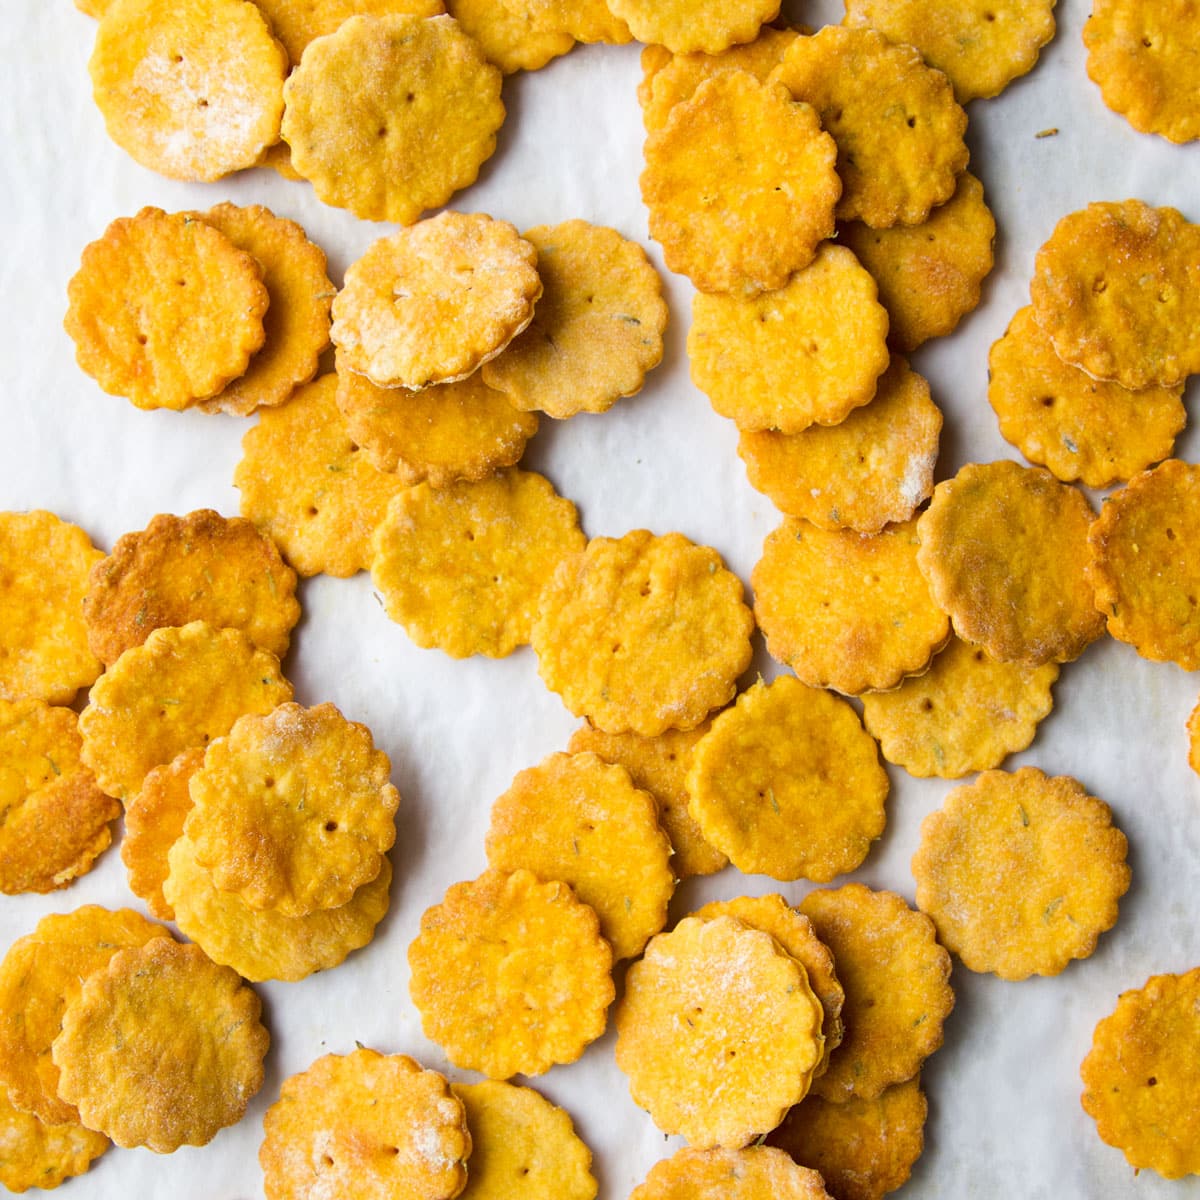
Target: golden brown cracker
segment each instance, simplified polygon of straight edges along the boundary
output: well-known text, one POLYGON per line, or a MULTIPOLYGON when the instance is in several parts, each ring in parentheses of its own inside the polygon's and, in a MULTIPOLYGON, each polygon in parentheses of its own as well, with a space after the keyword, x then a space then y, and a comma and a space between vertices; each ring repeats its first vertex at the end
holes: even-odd
POLYGON ((954 1006, 954 995, 948 983, 951 966, 949 954, 937 943, 933 923, 924 914, 910 909, 900 896, 853 883, 837 889, 810 892, 799 907, 833 955, 845 994, 843 1043, 831 1056, 829 1070, 813 1083, 813 1094, 841 1104, 851 1099, 875 1100, 886 1088, 914 1077, 926 1057, 942 1045, 944 1020, 954 1006))
POLYGON ((639 955, 647 940, 664 927, 676 880, 670 865, 671 843, 658 825, 657 807, 651 795, 634 786, 625 767, 610 765, 592 753, 560 754, 550 755, 537 766, 518 773, 509 789, 494 802, 485 843, 489 866, 506 872, 525 867, 542 880, 560 880, 569 884, 579 899, 596 910, 602 934, 612 947, 614 960, 639 955))
POLYGON ((582 412, 605 412, 619 399, 639 392, 646 373, 661 361, 667 314, 660 279, 641 247, 609 228, 574 220, 557 225, 532 228, 521 236, 536 248, 538 272, 544 288, 529 326, 481 370, 485 384, 504 393, 511 404, 522 411, 537 410, 560 420, 582 412))
POLYGON ((988 399, 997 415, 1001 434, 1033 463, 1043 465, 1064 482, 1080 481, 1091 488, 1102 488, 1133 475, 1170 455, 1175 439, 1186 423, 1182 383, 1170 388, 1150 388, 1132 393, 1117 383, 1093 379, 1082 370, 1061 361, 1027 305, 1014 316, 1005 333, 990 349, 988 399))
POLYGON ((295 170, 311 182, 319 198, 365 219, 412 224, 424 210, 442 206, 455 191, 473 183, 483 162, 493 153, 505 110, 500 98, 501 72, 486 60, 480 47, 449 17, 393 16, 353 16, 327 37, 312 43, 286 83, 282 130, 295 170))
POLYGON ((875 535, 860 534, 850 530, 823 530, 803 520, 789 517, 764 541, 763 553, 751 576, 756 618, 774 658, 790 666, 802 681, 814 687, 829 687, 850 695, 896 687, 905 676, 922 671, 950 634, 949 622, 918 568, 918 525, 911 521, 887 527, 875 535))
POLYGON ((47 1190, 55 1189, 65 1180, 85 1173, 93 1161, 109 1148, 108 1138, 73 1122, 47 1124, 31 1113, 16 1108, 0 1093, 0 1184, 13 1193, 23 1193, 31 1187, 47 1190))
POLYGON ((627 974, 624 996, 616 1014, 616 1062, 628 1077, 631 1096, 665 1134, 680 1133, 696 1148, 740 1148, 779 1123, 788 1108, 803 1098, 822 1055, 822 1005, 810 989, 804 968, 769 935, 725 915, 708 920, 686 917, 670 932, 657 935, 627 974))
POLYGON ((982 647, 998 660, 1032 665, 1073 660, 1104 631, 1086 574, 1089 531, 1094 515, 1083 495, 1041 468, 1027 468, 1006 460, 985 464, 969 464, 936 487, 929 507, 918 520, 919 548, 916 559, 938 605, 951 616, 957 636, 982 647))
POLYGON ((475 880, 451 886, 442 901, 422 914, 420 933, 409 946, 410 994, 427 1037, 439 1044, 452 1064, 498 1079, 543 1073, 554 1064, 572 1062, 604 1031, 607 1010, 614 997, 611 949, 600 935, 597 914, 560 881, 541 883, 524 868, 510 875, 491 869, 475 880))
POLYGON ((648 208, 650 236, 661 244, 668 268, 688 276, 700 291, 751 296, 783 287, 792 273, 812 262, 819 243, 834 233, 834 208, 842 189, 835 167, 837 148, 809 105, 795 103, 784 86, 761 83, 747 71, 722 72, 700 83, 689 98, 673 106, 662 128, 651 133, 645 145, 646 166, 640 178, 642 200, 648 208))
POLYGON ((538 70, 554 58, 570 52, 576 41, 569 33, 542 30, 527 10, 517 11, 493 0, 448 0, 448 11, 458 22, 464 31, 478 43, 486 58, 507 76, 521 70, 538 70))
POLYGON ((555 34, 565 33, 582 43, 603 42, 616 45, 627 43, 632 40, 632 34, 625 22, 615 15, 606 0, 499 0, 498 6, 519 19, 527 20, 534 29, 555 34))
POLYGON ((544 588, 531 635, 541 678, 576 716, 585 716, 604 732, 629 732, 652 738, 669 728, 692 729, 733 697, 737 679, 750 663, 753 619, 743 600, 743 587, 712 548, 695 545, 678 532, 657 537, 646 530, 635 530, 618 539, 594 538, 582 552, 564 558, 544 588))
POLYGON ((1200 702, 1198 702, 1189 716, 1187 727, 1189 742, 1188 762, 1192 769, 1200 775, 1200 702))
POLYGON ((257 161, 256 166, 271 169, 283 178, 291 182, 307 182, 292 166, 290 148, 286 142, 279 141, 266 149, 257 161))
POLYGON ((698 1149, 684 1146, 669 1159, 659 1161, 650 1170, 644 1182, 634 1189, 629 1200, 830 1200, 819 1173, 798 1165, 782 1152, 767 1146, 755 1145, 742 1149, 698 1149))
POLYGON ((343 289, 334 300, 332 338, 346 367, 365 375, 376 385, 414 390, 465 378, 509 344, 532 320, 534 305, 542 293, 535 246, 519 236, 512 224, 483 215, 447 211, 389 237, 378 239, 347 271, 343 289))
POLYGON ((360 15, 379 17, 394 15, 429 17, 443 14, 446 10, 441 0, 255 0, 267 18, 275 36, 285 48, 292 66, 298 65, 304 51, 313 40, 336 32, 343 22, 352 17, 360 15))
POLYGON ((735 421, 740 429, 798 433, 814 424, 835 425, 874 396, 878 379, 890 363, 886 342, 889 317, 877 300, 877 287, 869 274, 846 248, 825 244, 810 265, 797 273, 780 290, 755 296, 697 294, 693 300, 693 322, 686 341, 692 380, 709 398, 716 412, 735 421))
POLYGON ((778 0, 609 0, 610 9, 627 23, 636 41, 661 45, 677 54, 697 52, 716 54, 735 44, 753 41, 763 24, 775 19, 781 9, 778 0))
POLYGON ((794 435, 769 430, 740 432, 738 446, 751 485, 764 494, 786 515, 804 518, 822 529, 849 528, 862 533, 878 533, 886 524, 908 521, 933 490, 933 475, 943 421, 941 411, 931 399, 927 381, 898 356, 879 379, 873 401, 852 411, 842 422, 832 426, 814 425, 794 435))
POLYGON ((736 867, 746 874, 764 874, 778 880, 810 879, 821 883, 858 867, 884 828, 888 780, 874 743, 851 706, 826 691, 810 688, 791 676, 781 676, 769 684, 758 682, 740 696, 734 706, 717 716, 694 752, 687 782, 691 809, 707 840, 725 852, 736 867))
MULTIPOLYGON (((171 215, 149 206, 133 217, 115 219, 102 236, 84 247, 80 267, 68 284, 69 307, 63 324, 74 342, 77 364, 110 395, 125 396, 138 408, 181 410, 220 392, 230 381, 242 375, 265 339, 264 320, 270 300, 259 263, 214 228, 185 214, 171 215)), ((247 0, 227 0, 242 6, 247 0)))
POLYGON ((529 641, 541 590, 562 560, 580 550, 585 542, 573 503, 559 496, 544 476, 512 468, 482 481, 454 483, 438 491, 423 483, 400 494, 392 502, 373 542, 372 576, 390 618, 402 625, 417 646, 435 647, 458 659, 476 654, 502 658, 529 641))

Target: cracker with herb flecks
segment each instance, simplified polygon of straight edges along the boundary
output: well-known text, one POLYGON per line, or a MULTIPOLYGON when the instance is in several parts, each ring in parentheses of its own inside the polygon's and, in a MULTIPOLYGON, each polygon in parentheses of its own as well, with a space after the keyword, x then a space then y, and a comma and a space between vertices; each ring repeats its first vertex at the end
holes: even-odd
POLYGON ((109 1148, 109 1139, 73 1121, 48 1123, 33 1114, 17 1108, 0 1092, 0 1144, 3 1148, 3 1156, 0 1160, 0 1184, 13 1193, 22 1193, 32 1187, 47 1190, 54 1189, 65 1180, 85 1173, 93 1162, 109 1148))

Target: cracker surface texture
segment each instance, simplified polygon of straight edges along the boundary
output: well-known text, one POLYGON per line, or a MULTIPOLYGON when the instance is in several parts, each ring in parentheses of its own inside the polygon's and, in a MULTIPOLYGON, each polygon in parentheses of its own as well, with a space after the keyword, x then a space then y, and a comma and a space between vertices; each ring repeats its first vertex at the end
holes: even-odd
POLYGON ((716 54, 732 45, 753 41, 763 24, 772 20, 779 14, 779 0, 608 0, 612 12, 627 22, 634 38, 643 43, 661 45, 678 54, 697 52, 716 54))
POLYGON ((651 1169, 644 1182, 634 1189, 629 1200, 830 1200, 818 1173, 798 1165, 782 1152, 770 1147, 756 1145, 742 1149, 699 1149, 684 1147, 669 1159, 659 1161, 651 1169))
POLYGON ((19 1194, 33 1187, 43 1190, 55 1189, 65 1180, 85 1173, 93 1161, 108 1149, 109 1141, 104 1135, 85 1128, 75 1122, 46 1123, 33 1114, 14 1107, 5 1096, 0 1095, 0 1182, 8 1191, 19 1194))

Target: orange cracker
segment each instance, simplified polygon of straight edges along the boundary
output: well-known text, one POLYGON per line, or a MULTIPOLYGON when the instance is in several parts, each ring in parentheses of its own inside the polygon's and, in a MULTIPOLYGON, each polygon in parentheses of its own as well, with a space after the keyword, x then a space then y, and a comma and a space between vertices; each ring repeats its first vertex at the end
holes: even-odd
POLYGON ((813 1095, 794 1108, 779 1127, 768 1136, 768 1143, 787 1152, 795 1161, 819 1171, 835 1200, 877 1200, 906 1183, 924 1147, 924 1128, 928 1106, 917 1076, 909 1081, 888 1087, 876 1100, 851 1099, 838 1103, 813 1095))
POLYGON ((529 12, 512 10, 496 0, 448 0, 448 10, 465 32, 478 43, 486 58, 507 76, 521 70, 538 70, 554 58, 570 52, 576 40, 569 33, 542 30, 529 12))
POLYGON ((630 732, 651 738, 671 728, 692 729, 734 697, 737 677, 750 665, 753 618, 743 601, 743 587, 712 548, 697 546, 678 533, 658 537, 645 530, 635 530, 618 539, 594 538, 582 552, 564 558, 542 592, 531 636, 541 677, 572 712, 608 733, 630 732))
POLYGON ((1171 458, 1151 470, 1142 472, 1108 499, 1088 534, 1091 556, 1087 575, 1095 591, 1095 603, 1114 638, 1133 645, 1140 655, 1154 661, 1173 661, 1188 671, 1200 668, 1200 571, 1188 549, 1200 534, 1200 467, 1171 458))
POLYGON ((1200 79, 1197 75, 1197 62, 1200 57, 1200 30, 1193 0, 1155 0, 1154 4, 1129 0, 1096 0, 1083 29, 1083 41, 1088 51, 1087 76, 1099 85, 1105 105, 1124 116, 1137 131, 1158 134, 1176 144, 1200 139, 1200 79))
POLYGON ((98 789, 91 773, 80 761, 81 741, 74 711, 35 700, 12 702, 0 699, 0 892, 10 895, 25 892, 47 892, 64 887, 91 868, 111 842, 110 823, 121 814, 121 806, 98 789))
POLYGON ((660 279, 640 246, 608 228, 574 220, 553 226, 539 226, 521 235, 537 250, 538 272, 544 288, 529 326, 481 370, 485 384, 504 393, 513 406, 523 411, 537 410, 559 419, 581 412, 606 412, 619 398, 634 395, 641 389, 646 372, 661 362, 667 315, 660 279))
POLYGON ((927 66, 914 46, 893 44, 875 30, 830 25, 811 37, 795 39, 770 79, 784 84, 796 99, 813 105, 838 148, 838 168, 844 187, 837 211, 839 220, 860 220, 877 229, 925 222, 931 209, 950 199, 969 156, 963 137, 968 121, 945 74, 927 66))
POLYGON ((243 457, 235 470, 234 483, 241 493, 241 512, 278 546, 287 560, 302 577, 322 573, 345 578, 370 567, 371 537, 383 520, 389 502, 404 486, 397 476, 379 471, 353 440, 336 401, 338 378, 331 373, 299 388, 287 404, 262 414, 258 423, 242 437, 243 457))
POLYGON ((746 71, 726 71, 701 82, 689 98, 673 106, 662 128, 650 134, 645 147, 646 167, 640 179, 642 197, 649 210, 649 235, 661 244, 667 267, 688 276, 700 291, 753 295, 782 288, 792 273, 812 262, 819 243, 834 232, 834 208, 842 189, 835 167, 837 149, 810 106, 794 103, 785 87, 762 83, 746 71))
POLYGON ((348 1055, 326 1054, 304 1071, 284 1080, 279 1100, 267 1110, 264 1120, 264 1140, 259 1151, 267 1200, 299 1200, 303 1197, 331 1196, 394 1197, 398 1200, 451 1200, 461 1192, 468 1178, 467 1159, 473 1152, 462 1101, 453 1093, 444 1076, 403 1055, 384 1055, 362 1047, 348 1055))
POLYGON ((984 464, 967 464, 952 478, 937 485, 930 505, 917 524, 920 546, 916 558, 938 605, 950 615, 958 637, 981 646, 998 660, 1032 665, 1073 660, 1103 632, 1103 621, 1096 610, 1086 571, 1089 531, 1094 515, 1083 495, 1040 468, 1027 468, 1007 460, 984 464))
POLYGON ((1025 749, 1032 741, 1039 723, 1053 708, 1051 689, 1060 672, 1055 662, 1034 666, 996 661, 981 648, 954 637, 936 654, 926 672, 906 679, 894 691, 869 693, 863 696, 863 720, 871 735, 878 739, 884 758, 905 768, 913 776, 951 779, 998 766, 1007 755, 1025 749))
POLYGON ((108 1138, 73 1122, 47 1124, 31 1113, 18 1110, 0 1093, 0 1184, 13 1193, 23 1193, 31 1187, 47 1190, 55 1189, 65 1180, 85 1173, 93 1161, 109 1148, 108 1138))
MULTIPOLYGON (((130 218, 119 218, 83 250, 80 267, 68 284, 69 308, 63 325, 74 342, 77 364, 110 395, 126 396, 137 408, 181 410, 221 392, 230 381, 242 375, 265 338, 264 319, 270 300, 261 265, 216 229, 185 214, 170 215, 149 206, 130 218)), ((226 0, 250 8, 246 0, 226 0)))
POLYGON ((39 699, 58 704, 71 703, 79 689, 93 684, 102 667, 88 647, 82 605, 89 573, 104 554, 93 547, 85 531, 44 510, 0 513, 0 700, 39 699))
POLYGON ((770 684, 758 682, 739 697, 735 705, 719 715, 695 749, 688 778, 691 809, 707 840, 725 852, 736 867, 746 874, 765 874, 777 880, 810 879, 821 883, 858 867, 884 828, 888 781, 873 740, 865 731, 850 705, 825 691, 807 687, 795 678, 783 675, 770 684))
POLYGON ((1063 482, 1082 481, 1087 487, 1102 488, 1133 475, 1170 455, 1175 439, 1186 423, 1182 382, 1171 388, 1151 388, 1132 393, 1118 383, 1095 380, 1082 370, 1061 362, 1027 305, 1015 315, 1003 337, 990 350, 988 398, 997 415, 1001 434, 1033 463, 1047 466, 1063 482))
POLYGON ((695 745, 709 728, 706 722, 689 731, 667 730, 655 737, 645 738, 633 733, 609 734, 585 724, 574 732, 567 747, 570 754, 592 752, 607 762, 622 766, 628 771, 635 786, 651 794, 657 802, 659 823, 670 840, 673 851, 670 866, 679 879, 718 872, 728 863, 727 857, 706 841, 691 813, 686 784, 686 777, 695 745))
POLYGON ((175 179, 211 182, 239 169, 254 166, 264 150, 278 140, 283 109, 283 84, 288 65, 286 53, 274 38, 259 8, 245 0, 111 0, 100 20, 89 66, 95 98, 111 138, 143 166, 175 179))
POLYGON ((15 941, 0 964, 0 1081, 10 1103, 51 1125, 78 1122, 75 1106, 58 1096, 59 1071, 51 1056, 51 1046, 60 1031, 64 1011, 78 995, 85 979, 104 966, 118 949, 141 945, 153 938, 169 938, 169 931, 129 909, 111 911, 91 904, 63 915, 53 914, 43 918, 32 933, 15 941))
POLYGON ((626 975, 625 993, 616 1017, 616 1062, 628 1077, 631 1095, 665 1134, 680 1133, 696 1148, 740 1148, 779 1123, 787 1109, 805 1096, 822 1054, 822 1006, 809 985, 804 968, 768 934, 725 915, 708 920, 686 917, 670 932, 657 935, 626 975))
POLYGON ((993 973, 1007 981, 1060 973, 1072 959, 1089 957, 1100 934, 1116 923, 1119 899, 1130 886, 1126 837, 1112 825, 1112 811, 1069 776, 1050 778, 1031 766, 1015 772, 986 771, 971 784, 952 790, 941 807, 922 821, 920 844, 912 862, 918 907, 933 919, 941 941, 973 971, 993 973))
POLYGON ((594 1200, 599 1186, 590 1171, 592 1153, 576 1133, 569 1115, 532 1089, 490 1080, 474 1084, 451 1084, 451 1090, 463 1103, 472 1140, 468 1183, 461 1200, 568 1200, 594 1200))
POLYGON ((515 1074, 538 1075, 554 1064, 572 1062, 605 1030, 606 1012, 615 994, 611 976, 612 952, 600 933, 596 913, 560 881, 541 883, 524 868, 510 875, 491 869, 475 880, 451 886, 442 901, 422 914, 420 933, 409 946, 410 992, 426 1036, 441 1046, 452 1064, 503 1080, 515 1074))
POLYGON ((930 339, 950 334, 979 303, 982 282, 994 265, 995 220, 984 198, 982 183, 968 171, 961 172, 953 197, 933 209, 921 224, 877 229, 856 220, 839 225, 839 240, 855 254, 877 282, 880 300, 890 316, 889 344, 900 353, 909 353, 930 339))
POLYGON ((62 1030, 52 1045, 53 1060, 60 1070, 59 1091, 64 1100, 77 1105, 83 1122, 124 1147, 145 1146, 158 1153, 170 1153, 182 1145, 206 1145, 221 1128, 236 1123, 261 1085, 269 1035, 261 1023, 259 998, 231 969, 213 964, 198 947, 159 937, 140 947, 118 950, 104 966, 91 974, 63 1015, 62 1030))
POLYGON ((519 236, 512 224, 483 215, 448 211, 376 242, 347 270, 344 287, 334 301, 332 337, 346 366, 381 386, 415 390, 464 378, 510 343, 531 322, 535 304, 543 290, 534 246, 519 236))
POLYGON ((423 483, 396 496, 375 535, 372 577, 390 617, 402 625, 417 646, 438 648, 457 659, 477 654, 502 658, 529 641, 541 589, 560 562, 585 544, 573 503, 559 496, 544 476, 512 468, 486 480, 456 483, 437 491, 423 483))
POLYGON ((202 619, 217 628, 234 628, 246 633, 255 644, 281 658, 287 653, 291 631, 301 612, 295 597, 296 574, 283 562, 274 543, 243 518, 226 518, 208 508, 185 515, 158 514, 143 531, 126 534, 118 540, 110 556, 93 566, 84 603, 89 643, 94 653, 110 666, 127 650, 143 644, 154 630, 202 619))
POLYGON ((275 36, 284 47, 293 66, 299 64, 304 51, 314 39, 334 33, 349 18, 360 15, 379 17, 394 15, 429 17, 443 14, 446 10, 441 0, 256 0, 269 22, 275 36))
POLYGON ((669 1159, 659 1161, 651 1169, 644 1182, 634 1189, 629 1200, 831 1200, 819 1174, 796 1164, 786 1154, 771 1147, 757 1145, 741 1149, 697 1149, 684 1146, 669 1159))
POLYGON ((1099 1138, 1123 1152, 1129 1164, 1137 1170, 1148 1167, 1169 1180, 1200 1173, 1200 1110, 1193 1101, 1200 1082, 1200 967, 1183 974, 1151 976, 1142 988, 1122 992, 1112 1013, 1097 1024, 1091 1049, 1081 1065, 1083 1109, 1096 1121, 1099 1138))
POLYGON ((810 892, 798 908, 810 919, 819 938, 831 949, 845 993, 845 1039, 831 1057, 828 1071, 814 1082, 813 1094, 839 1104, 854 1098, 873 1101, 890 1086, 915 1077, 926 1057, 942 1045, 944 1020, 954 1006, 954 995, 948 983, 951 966, 949 954, 936 941, 933 923, 925 915, 910 909, 899 895, 851 883, 838 889, 810 892))
POLYGON ((1188 223, 1175 208, 1155 208, 1138 199, 1117 203, 1097 202, 1060 219, 1050 239, 1038 251, 1030 289, 1035 318, 1063 361, 1081 368, 1096 378, 1114 380, 1130 390, 1174 386, 1200 370, 1200 226, 1188 223))
POLYGON ((911 521, 889 527, 871 536, 848 530, 824 530, 798 518, 787 518, 764 542, 763 553, 752 574, 751 585, 755 595, 755 615, 772 656, 791 667, 804 683, 850 694, 895 687, 907 675, 922 671, 950 634, 949 620, 934 600, 918 566, 918 525, 911 521))
POLYGON ((569 884, 579 899, 596 910, 602 934, 612 947, 614 960, 638 955, 648 939, 664 927, 675 880, 669 861, 672 846, 659 826, 654 797, 634 786, 625 768, 608 764, 594 754, 557 754, 516 776, 511 787, 493 804, 486 842, 488 865, 505 872, 525 867, 543 880, 560 880, 569 884))
POLYGON ((707 394, 716 412, 734 420, 741 430, 775 429, 796 434, 814 424, 835 425, 874 396, 878 379, 890 363, 886 342, 889 317, 877 300, 876 283, 848 249, 826 243, 809 266, 795 273, 781 290, 754 296, 697 294, 693 301, 693 322, 686 341, 693 383, 707 394))
POLYGON ((249 712, 266 713, 292 697, 292 686, 282 677, 276 657, 255 648, 245 635, 234 629, 217 630, 200 621, 181 627, 156 630, 144 645, 127 651, 96 683, 78 724, 83 738, 82 758, 95 774, 101 789, 122 801, 134 797, 151 769, 170 762, 181 752, 226 734, 240 715, 249 712))
POLYGON ((786 515, 801 517, 823 529, 850 528, 862 533, 877 533, 890 523, 908 521, 933 490, 933 476, 943 419, 924 378, 910 369, 905 360, 895 356, 889 369, 879 378, 875 398, 832 427, 815 425, 793 435, 768 430, 740 433, 738 447, 751 485, 764 494, 786 515))
POLYGON ((497 6, 518 18, 527 19, 534 28, 545 32, 565 33, 582 43, 603 42, 616 45, 625 44, 632 40, 632 34, 625 22, 615 15, 606 0, 498 0, 497 6))
POLYGON ((610 9, 628 24, 634 38, 642 43, 663 45, 675 54, 698 52, 716 54, 735 44, 753 42, 763 24, 775 19, 781 9, 778 0, 609 0, 610 9))
POLYGON ((310 44, 284 89, 283 137, 291 148, 291 163, 326 203, 349 209, 360 218, 410 224, 426 209, 441 207, 455 191, 473 183, 483 162, 492 154, 506 112, 500 97, 501 73, 451 17, 377 16, 353 16, 331 34, 310 44))
POLYGON ((1198 702, 1189 716, 1187 724, 1187 729, 1189 740, 1189 746, 1188 761, 1191 768, 1200 775, 1200 702, 1198 702))

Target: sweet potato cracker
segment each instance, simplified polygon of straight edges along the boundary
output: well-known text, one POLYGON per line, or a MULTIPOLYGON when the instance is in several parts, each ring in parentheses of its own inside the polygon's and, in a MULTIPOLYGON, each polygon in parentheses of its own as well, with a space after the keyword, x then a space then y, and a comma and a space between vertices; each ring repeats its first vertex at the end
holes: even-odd
POLYGON ((403 15, 418 17, 431 17, 443 14, 446 10, 441 0, 255 0, 267 18, 275 36, 284 47, 293 66, 299 65, 304 50, 313 40, 336 32, 343 22, 354 16, 362 15, 376 17, 403 15))
POLYGON ((676 54, 698 52, 716 54, 735 44, 753 41, 763 24, 775 19, 781 9, 778 0, 609 0, 610 10, 626 22, 638 42, 662 45, 676 54))
POLYGON ((517 12, 494 0, 448 0, 448 10, 465 32, 478 43, 486 58, 506 75, 522 70, 538 70, 554 58, 570 52, 576 41, 569 33, 541 30, 528 10, 517 12))
POLYGON ((629 1200, 830 1200, 819 1173, 797 1165, 785 1154, 770 1147, 756 1145, 742 1149, 697 1149, 684 1146, 669 1159, 659 1161, 651 1169, 644 1182, 634 1189, 629 1200))
POLYGON ((451 886, 442 902, 423 913, 420 933, 409 946, 410 992, 426 1036, 439 1044, 452 1064, 503 1080, 517 1073, 536 1076, 557 1063, 573 1062, 604 1031, 607 1010, 615 995, 611 974, 612 952, 600 933, 596 913, 560 881, 541 883, 523 868, 510 875, 491 869, 475 880, 451 886))
POLYGON ((539 675, 572 712, 608 733, 630 732, 651 738, 671 728, 692 729, 734 697, 737 679, 750 663, 753 619, 743 600, 743 587, 712 548, 696 546, 677 532, 658 537, 645 530, 635 530, 618 539, 594 538, 582 552, 565 557, 542 591, 531 640, 538 657, 539 675))
POLYGON ((725 915, 708 920, 686 917, 670 932, 657 935, 626 975, 625 994, 616 1014, 616 1062, 628 1077, 631 1096, 665 1134, 680 1133, 697 1148, 740 1148, 779 1123, 787 1109, 805 1096, 822 1054, 823 1009, 808 983, 805 971, 770 935, 725 915))
POLYGON ((797 273, 780 290, 755 296, 697 294, 693 300, 693 322, 686 341, 693 383, 707 394, 716 412, 734 420, 741 430, 775 429, 796 434, 814 424, 835 425, 874 396, 878 378, 890 364, 886 341, 889 317, 877 300, 877 287, 869 274, 846 248, 825 244, 810 265, 797 273))
POLYGON ((32 1187, 47 1190, 56 1189, 64 1180, 84 1174, 93 1162, 110 1146, 107 1138, 74 1122, 47 1124, 31 1113, 18 1110, 0 1093, 0 1184, 13 1193, 22 1193, 32 1187))
POLYGON ((528 19, 533 27, 546 32, 565 33, 582 43, 603 42, 618 45, 632 41, 632 34, 625 22, 615 15, 606 0, 499 0, 497 6, 520 18, 528 19))

